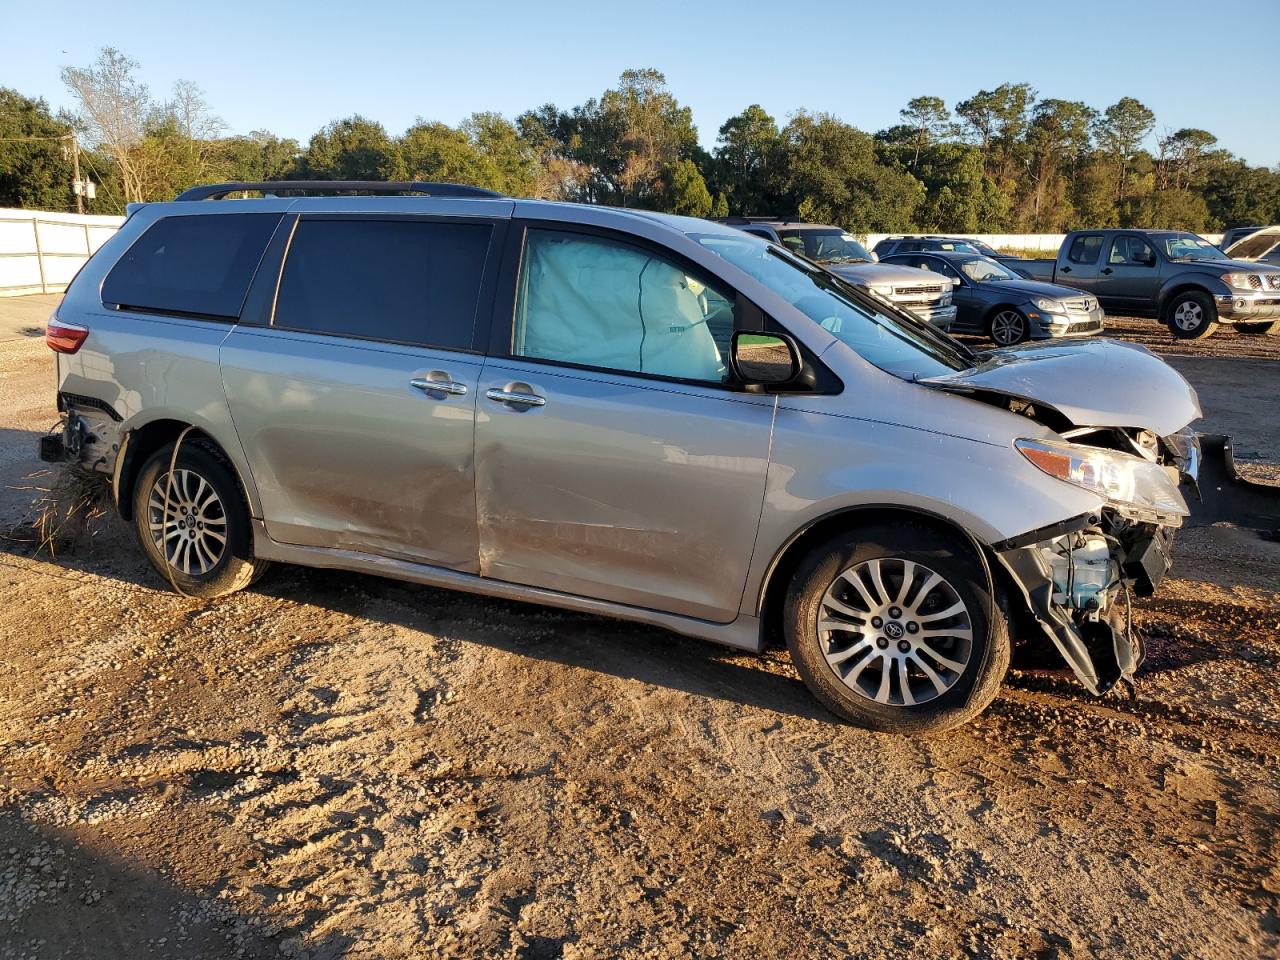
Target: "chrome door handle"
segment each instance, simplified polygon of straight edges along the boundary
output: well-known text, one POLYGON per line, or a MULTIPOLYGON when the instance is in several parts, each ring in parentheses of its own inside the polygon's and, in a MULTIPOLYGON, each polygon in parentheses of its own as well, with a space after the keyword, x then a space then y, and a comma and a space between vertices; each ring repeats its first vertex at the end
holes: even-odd
POLYGON ((447 379, 414 378, 409 381, 411 386, 425 392, 439 392, 452 395, 463 396, 469 392, 466 384, 447 379))
POLYGON ((531 393, 510 392, 499 388, 491 388, 485 392, 488 399, 503 403, 524 406, 543 406, 546 402, 545 398, 531 393))

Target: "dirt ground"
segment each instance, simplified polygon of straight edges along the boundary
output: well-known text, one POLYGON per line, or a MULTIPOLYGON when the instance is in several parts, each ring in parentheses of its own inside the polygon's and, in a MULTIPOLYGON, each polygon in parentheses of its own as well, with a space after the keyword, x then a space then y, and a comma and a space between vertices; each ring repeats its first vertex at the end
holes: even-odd
MULTIPOLYGON (((1061 671, 1014 670, 987 714, 946 737, 912 742, 837 723, 812 701, 779 650, 757 659, 645 627, 333 572, 279 567, 251 591, 208 605, 174 596, 150 569, 118 521, 104 520, 76 551, 53 558, 0 540, 0 958, 19 957, 836 957, 841 956, 1262 957, 1280 952, 1280 544, 1274 534, 1221 523, 1182 531, 1173 578, 1134 614, 1151 647, 1137 698, 1093 699, 1061 671)), ((1202 344, 1172 344, 1150 321, 1117 321, 1115 331, 1169 355, 1200 390, 1208 431, 1229 433, 1262 471, 1279 462, 1280 342, 1225 335, 1202 344)), ((51 355, 25 330, 44 321, 51 301, 0 302, 0 499, 0 515, 12 523, 30 503, 33 440, 53 419, 51 355)))

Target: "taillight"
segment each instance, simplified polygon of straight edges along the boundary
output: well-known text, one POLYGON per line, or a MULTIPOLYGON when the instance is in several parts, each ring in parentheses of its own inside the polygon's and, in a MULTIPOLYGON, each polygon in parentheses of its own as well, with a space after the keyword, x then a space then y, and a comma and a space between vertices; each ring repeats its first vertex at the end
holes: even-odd
POLYGON ((89 336, 89 329, 84 326, 62 322, 55 317, 50 319, 46 328, 45 340, 48 347, 57 352, 69 354, 75 354, 89 336))

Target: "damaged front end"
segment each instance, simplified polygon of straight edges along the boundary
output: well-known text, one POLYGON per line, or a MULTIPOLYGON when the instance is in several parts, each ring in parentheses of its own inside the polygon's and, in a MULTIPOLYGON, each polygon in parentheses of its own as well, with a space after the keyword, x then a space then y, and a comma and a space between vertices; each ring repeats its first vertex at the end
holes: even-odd
POLYGON ((1144 656, 1140 637, 1132 629, 1130 598, 1151 596, 1170 568, 1174 534, 1188 512, 1179 484, 1195 488, 1199 462, 1199 440, 1190 427, 1162 439, 1147 431, 1084 428, 1063 433, 1064 442, 1018 441, 1019 451, 1045 473, 1107 496, 1106 504, 1095 513, 1075 517, 1046 529, 1032 531, 994 546, 997 556, 1022 594, 1028 610, 1090 693, 1102 696, 1120 680, 1130 684, 1144 656))

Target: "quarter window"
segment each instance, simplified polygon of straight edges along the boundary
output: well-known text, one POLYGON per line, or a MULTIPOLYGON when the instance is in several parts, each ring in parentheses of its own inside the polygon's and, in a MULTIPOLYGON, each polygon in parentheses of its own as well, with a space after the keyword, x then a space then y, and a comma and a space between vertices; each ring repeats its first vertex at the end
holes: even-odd
POLYGON ((303 218, 298 222, 285 262, 274 319, 275 327, 449 349, 470 349, 473 345, 475 318, 491 230, 489 224, 441 222, 411 219, 303 218))
POLYGON ((1102 235, 1084 235, 1075 237, 1068 252, 1067 258, 1070 262, 1083 265, 1096 263, 1103 240, 1102 235))
POLYGON ((165 217, 149 227, 107 275, 102 287, 103 303, 124 308, 233 320, 239 317, 248 288, 265 249, 282 215, 278 214, 209 214, 165 217))
POLYGON ((628 244, 584 235, 555 231, 529 230, 519 283, 513 355, 649 375, 721 383, 729 378, 725 358, 735 324, 732 298, 663 258, 628 244))

